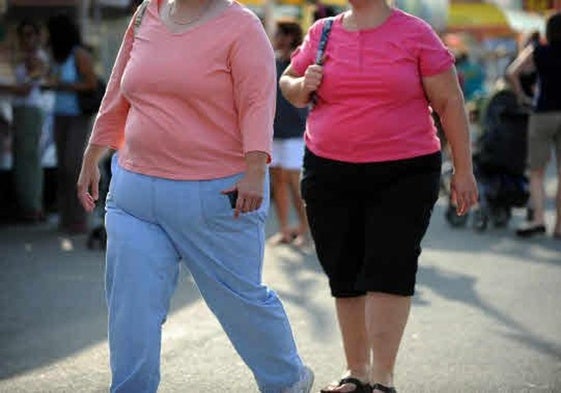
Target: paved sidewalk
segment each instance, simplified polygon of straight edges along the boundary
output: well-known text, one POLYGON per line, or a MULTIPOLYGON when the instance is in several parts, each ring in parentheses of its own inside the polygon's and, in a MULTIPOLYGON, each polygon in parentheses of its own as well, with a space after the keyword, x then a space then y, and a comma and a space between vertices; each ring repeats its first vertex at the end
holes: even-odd
MULTIPOLYGON (((396 382, 400 393, 521 393, 526 392, 561 393, 561 242, 547 236, 522 241, 514 237, 512 228, 522 220, 523 211, 516 212, 509 229, 488 229, 481 235, 468 228, 452 230, 444 219, 443 201, 437 206, 424 246, 418 278, 418 289, 398 361, 396 382)), ((84 236, 68 238, 58 235, 53 226, 47 224, 39 227, 0 226, 0 311, 0 393, 50 393, 105 392, 109 379, 106 340, 106 315, 103 294, 103 252, 86 250, 84 236)), ((172 312, 164 328, 161 393, 256 392, 252 377, 232 348, 216 321, 204 305, 188 273, 184 271, 172 305, 172 312)), ((338 376, 343 366, 342 351, 326 281, 311 249, 303 250, 283 245, 266 249, 265 279, 283 298, 302 355, 316 372, 315 391, 338 376)), ((273 232, 274 220, 271 216, 268 232, 273 232)), ((552 206, 548 206, 548 221, 552 220, 552 206)))

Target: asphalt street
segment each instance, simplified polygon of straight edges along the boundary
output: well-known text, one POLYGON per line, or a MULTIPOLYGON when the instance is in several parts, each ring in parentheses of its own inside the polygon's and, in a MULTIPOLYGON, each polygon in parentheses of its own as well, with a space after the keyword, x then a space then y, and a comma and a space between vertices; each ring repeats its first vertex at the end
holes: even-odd
MULTIPOLYGON (((480 234, 470 228, 451 228, 444 218, 446 200, 441 199, 436 207, 423 247, 413 308, 398 358, 396 384, 400 393, 557 393, 561 392, 561 242, 548 235, 522 240, 515 238, 513 228, 523 220, 524 210, 517 210, 507 228, 490 228, 480 234)), ((66 237, 58 233, 53 222, 36 226, 0 225, 0 393, 67 393, 106 392, 109 379, 106 333, 106 312, 103 291, 104 253, 86 249, 84 236, 66 237)), ((231 346, 214 317, 205 306, 188 272, 184 270, 172 303, 172 309, 163 333, 161 392, 195 393, 216 392, 251 393, 257 391, 251 375, 231 346)), ((326 282, 311 247, 302 249, 284 245, 266 248, 264 279, 283 299, 302 357, 316 372, 314 392, 338 376, 344 366, 338 330, 326 282)), ((554 182, 548 184, 548 224, 553 224, 554 182)), ((271 212, 267 230, 270 235, 275 231, 275 217, 271 212)))

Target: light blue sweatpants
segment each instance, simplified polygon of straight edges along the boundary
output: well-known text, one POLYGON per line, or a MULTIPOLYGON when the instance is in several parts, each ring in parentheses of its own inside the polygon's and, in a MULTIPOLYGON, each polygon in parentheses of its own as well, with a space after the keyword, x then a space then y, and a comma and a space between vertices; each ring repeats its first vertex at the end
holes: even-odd
POLYGON ((111 392, 143 393, 156 392, 160 378, 161 327, 166 318, 171 297, 176 285, 180 259, 191 273, 204 300, 218 319, 237 351, 252 371, 261 392, 278 393, 295 383, 303 366, 297 351, 287 316, 277 295, 261 282, 264 248, 264 228, 268 207, 268 194, 260 210, 234 218, 228 200, 220 191, 232 186, 242 175, 206 181, 175 181, 141 175, 125 170, 117 164, 115 154, 112 165, 112 177, 106 204, 106 227, 108 235, 106 270, 106 291, 109 313, 109 340, 112 377, 111 392))

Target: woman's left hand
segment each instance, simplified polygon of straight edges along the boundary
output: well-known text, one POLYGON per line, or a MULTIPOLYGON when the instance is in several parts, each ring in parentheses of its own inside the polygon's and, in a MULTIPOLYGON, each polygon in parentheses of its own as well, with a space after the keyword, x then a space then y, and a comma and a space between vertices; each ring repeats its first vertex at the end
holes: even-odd
POLYGON ((241 213, 248 213, 259 209, 263 201, 264 193, 264 173, 246 172, 233 188, 222 191, 222 194, 226 194, 231 191, 237 190, 238 194, 234 211, 234 218, 238 218, 241 213))
POLYGON ((452 177, 451 182, 451 201, 456 207, 457 214, 461 216, 467 213, 471 207, 477 203, 478 199, 478 193, 477 184, 474 175, 470 170, 465 172, 455 172, 452 177))

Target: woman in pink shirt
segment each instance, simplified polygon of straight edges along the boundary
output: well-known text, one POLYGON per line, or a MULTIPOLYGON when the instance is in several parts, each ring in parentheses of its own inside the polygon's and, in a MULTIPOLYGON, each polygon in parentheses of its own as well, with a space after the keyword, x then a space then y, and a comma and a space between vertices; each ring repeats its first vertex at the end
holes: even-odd
POLYGON ((77 192, 86 210, 93 210, 98 194, 98 161, 107 148, 117 149, 113 159, 111 182, 106 200, 107 257, 106 290, 109 312, 109 339, 112 375, 111 392, 156 392, 159 382, 161 327, 166 318, 170 299, 176 284, 180 259, 185 263, 210 309, 216 315, 235 348, 252 371, 262 393, 308 393, 314 377, 299 357, 288 320, 279 298, 261 280, 264 245, 264 225, 268 208, 267 164, 270 160, 276 79, 273 50, 259 20, 251 11, 232 0, 150 0, 140 6, 124 36, 84 158, 77 192))
POLYGON ((326 19, 320 20, 311 27, 301 47, 293 54, 291 64, 280 79, 280 87, 289 101, 300 107, 308 106, 313 92, 316 99, 309 115, 305 134, 306 148, 301 188, 318 257, 328 278, 338 317, 347 364, 343 378, 322 391, 369 393, 395 392, 393 376, 396 356, 409 313, 423 237, 428 226, 433 206, 438 196, 441 160, 439 140, 432 120, 429 105, 440 115, 452 151, 455 170, 452 181, 452 193, 459 214, 464 214, 477 200, 476 183, 473 174, 467 121, 461 92, 457 80, 452 56, 426 22, 389 6, 384 0, 350 0, 351 9, 334 18, 322 65, 315 64, 318 45, 326 19))

